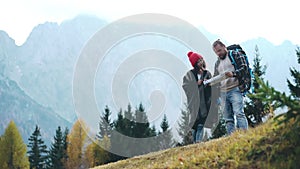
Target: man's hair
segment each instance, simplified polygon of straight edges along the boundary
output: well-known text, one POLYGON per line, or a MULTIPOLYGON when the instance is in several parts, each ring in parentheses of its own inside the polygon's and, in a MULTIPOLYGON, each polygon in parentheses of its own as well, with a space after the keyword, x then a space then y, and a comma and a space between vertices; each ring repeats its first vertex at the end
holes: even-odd
POLYGON ((218 45, 223 46, 221 47, 226 47, 226 46, 222 41, 221 43, 220 39, 217 39, 213 44, 213 48, 214 48, 218 45))

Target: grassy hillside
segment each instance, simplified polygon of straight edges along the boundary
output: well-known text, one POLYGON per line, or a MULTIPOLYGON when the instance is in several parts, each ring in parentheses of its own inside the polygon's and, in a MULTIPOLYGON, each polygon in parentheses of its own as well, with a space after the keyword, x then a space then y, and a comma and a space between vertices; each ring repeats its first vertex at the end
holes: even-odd
POLYGON ((203 143, 195 144, 187 146, 174 148, 162 151, 156 152, 141 156, 133 157, 133 158, 102 166, 96 167, 93 169, 115 169, 126 168, 131 169, 136 168, 140 169, 149 168, 201 168, 205 169, 218 168, 242 168, 240 169, 249 168, 298 168, 300 165, 300 130, 299 119, 298 122, 291 120, 286 124, 279 125, 275 121, 271 120, 270 121, 254 129, 251 129, 247 131, 238 131, 231 135, 232 136, 213 140, 203 143))

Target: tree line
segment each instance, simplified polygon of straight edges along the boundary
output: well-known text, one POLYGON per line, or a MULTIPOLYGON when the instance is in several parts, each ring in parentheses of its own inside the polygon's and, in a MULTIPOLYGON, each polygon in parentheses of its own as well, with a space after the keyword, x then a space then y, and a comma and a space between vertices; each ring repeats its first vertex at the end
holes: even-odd
MULTIPOLYGON (((141 103, 134 111, 129 103, 125 111, 120 110, 115 120, 111 120, 111 112, 108 106, 105 107, 103 112, 99 116, 98 131, 94 138, 90 138, 87 134, 89 130, 82 120, 78 119, 74 124, 71 130, 67 128, 63 129, 59 126, 55 132, 55 135, 49 149, 45 144, 42 138, 39 126, 36 126, 32 134, 28 139, 28 145, 25 144, 14 122, 10 122, 5 130, 4 134, 0 136, 0 167, 4 169, 24 168, 39 169, 61 169, 88 168, 138 155, 160 150, 176 146, 192 144, 191 131, 188 126, 189 120, 189 113, 186 109, 181 111, 181 118, 178 124, 178 134, 182 139, 175 142, 166 116, 165 114, 160 124, 160 129, 156 129, 155 125, 150 125, 143 105, 141 103), (133 143, 117 135, 120 134, 133 138, 137 138, 133 143), (119 151, 126 152, 127 156, 118 155, 113 153, 119 151), (145 142, 140 138, 153 138, 145 142)), ((256 45, 253 69, 255 76, 253 93, 247 95, 245 107, 245 112, 250 126, 254 127, 264 122, 264 118, 271 116, 276 108, 283 107, 288 107, 288 112, 281 115, 286 117, 281 122, 291 119, 299 120, 300 104, 300 71, 296 68, 290 68, 290 72, 293 79, 287 79, 287 84, 290 90, 290 94, 282 93, 276 90, 263 80, 263 75, 265 74, 266 66, 261 65, 261 59, 258 48, 256 45)), ((211 137, 207 138, 208 140, 224 136, 226 132, 225 125, 220 112, 220 119, 211 137)), ((298 47, 296 50, 298 61, 300 65, 300 50, 298 47)))
POLYGON ((67 128, 63 130, 59 125, 54 136, 53 141, 48 149, 42 138, 40 128, 36 125, 35 129, 28 139, 28 145, 25 144, 13 120, 9 123, 4 133, 0 138, 0 164, 1 168, 20 168, 43 169, 64 169, 87 168, 107 163, 150 152, 173 147, 175 144, 166 115, 165 114, 160 124, 161 130, 157 130, 154 125, 150 126, 145 110, 145 109, 141 103, 134 112, 129 104, 127 110, 119 112, 116 120, 112 121, 110 117, 112 113, 107 105, 99 118, 99 130, 94 138, 90 138, 87 134, 89 131, 83 120, 79 119, 75 122, 71 130, 67 128), (163 134, 165 137, 158 139, 154 139, 153 144, 148 143, 141 147, 129 147, 127 146, 132 145, 115 135, 116 132, 132 138, 139 138, 156 137, 163 134), (121 151, 126 151, 127 155, 126 157, 111 153, 111 150, 116 147, 121 151), (143 152, 135 152, 136 149, 143 150, 143 152), (158 143, 154 141, 160 141, 158 143))

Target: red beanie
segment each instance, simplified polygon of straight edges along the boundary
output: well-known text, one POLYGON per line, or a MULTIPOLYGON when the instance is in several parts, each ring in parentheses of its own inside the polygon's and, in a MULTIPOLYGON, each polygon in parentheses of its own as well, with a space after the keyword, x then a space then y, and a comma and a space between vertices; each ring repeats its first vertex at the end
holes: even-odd
POLYGON ((188 52, 187 56, 188 56, 191 63, 193 67, 194 67, 198 60, 204 58, 199 54, 191 51, 189 52, 188 52))

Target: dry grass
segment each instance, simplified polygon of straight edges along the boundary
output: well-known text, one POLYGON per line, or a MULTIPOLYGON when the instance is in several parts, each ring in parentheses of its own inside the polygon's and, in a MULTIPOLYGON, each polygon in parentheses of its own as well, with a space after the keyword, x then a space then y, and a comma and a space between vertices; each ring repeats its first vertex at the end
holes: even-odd
POLYGON ((96 167, 93 169, 117 169, 126 168, 130 169, 163 168, 167 169, 174 168, 179 168, 196 169, 202 168, 204 169, 219 168, 225 169, 228 168, 293 168, 299 166, 300 154, 300 130, 299 124, 295 124, 294 122, 284 125, 279 125, 272 121, 255 128, 247 131, 238 131, 232 134, 231 136, 212 140, 207 142, 190 145, 147 154, 105 165, 96 167))

